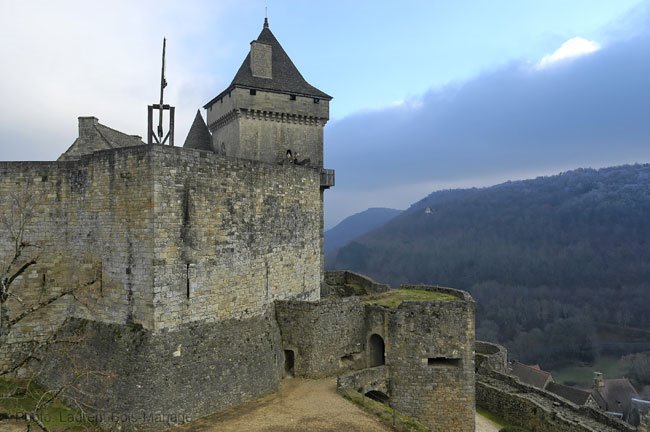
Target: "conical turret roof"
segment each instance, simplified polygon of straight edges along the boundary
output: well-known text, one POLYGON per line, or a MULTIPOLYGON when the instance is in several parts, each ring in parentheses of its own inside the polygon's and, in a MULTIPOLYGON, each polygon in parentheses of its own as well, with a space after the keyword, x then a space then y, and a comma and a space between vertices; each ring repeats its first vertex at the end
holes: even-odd
POLYGON ((209 151, 213 151, 211 141, 212 143, 211 135, 207 127, 199 110, 198 109, 196 115, 183 145, 184 148, 189 148, 209 151))
POLYGON ((230 91, 235 87, 241 87, 300 95, 330 100, 332 97, 309 84, 298 70, 271 31, 268 25, 268 21, 265 19, 264 27, 255 42, 263 43, 272 47, 272 78, 254 77, 251 68, 251 56, 250 51, 247 55, 230 85, 222 92, 203 107, 207 108, 226 93, 230 91))

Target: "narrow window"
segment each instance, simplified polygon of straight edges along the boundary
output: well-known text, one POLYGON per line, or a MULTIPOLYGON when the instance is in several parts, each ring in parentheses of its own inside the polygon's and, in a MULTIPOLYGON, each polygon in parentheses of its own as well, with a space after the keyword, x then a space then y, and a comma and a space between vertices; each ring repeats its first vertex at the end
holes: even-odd
POLYGON ((100 296, 103 297, 103 261, 100 261, 99 266, 98 279, 99 277, 99 288, 100 296))
POLYGON ((294 94, 290 95, 290 100, 295 101, 296 99, 296 95, 292 95, 294 94))
POLYGON ((223 98, 221 98, 220 101, 220 103, 224 104, 223 103, 223 98))
POLYGON ((432 367, 461 367, 462 360, 458 358, 450 358, 439 357, 435 358, 427 358, 427 364, 432 367))
POLYGON ((254 89, 250 89, 250 95, 256 95, 256 90, 254 89))
POLYGON ((188 262, 186 265, 186 295, 187 299, 190 299, 190 278, 189 273, 190 265, 188 262))

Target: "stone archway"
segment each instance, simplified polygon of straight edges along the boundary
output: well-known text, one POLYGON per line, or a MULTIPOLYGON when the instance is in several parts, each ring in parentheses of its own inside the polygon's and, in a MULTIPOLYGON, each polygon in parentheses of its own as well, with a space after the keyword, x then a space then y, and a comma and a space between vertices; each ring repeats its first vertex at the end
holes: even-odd
POLYGON ((384 404, 388 404, 390 398, 387 394, 378 390, 372 390, 365 393, 365 396, 376 401, 384 404))

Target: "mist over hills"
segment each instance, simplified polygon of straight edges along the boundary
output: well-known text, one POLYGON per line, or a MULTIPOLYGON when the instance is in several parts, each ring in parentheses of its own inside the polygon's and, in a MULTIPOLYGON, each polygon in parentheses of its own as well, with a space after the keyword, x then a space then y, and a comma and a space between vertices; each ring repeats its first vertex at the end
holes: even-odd
POLYGON ((362 235, 384 224, 388 221, 402 212, 401 210, 386 208, 370 208, 366 210, 355 214, 346 218, 338 224, 324 233, 324 249, 325 255, 328 255, 353 239, 362 235))
POLYGON ((567 361, 592 361, 602 349, 617 354, 650 349, 647 339, 640 341, 627 338, 631 327, 650 327, 650 316, 647 312, 650 294, 650 164, 638 164, 599 169, 579 169, 552 176, 500 184, 492 187, 434 192, 382 226, 341 247, 329 263, 329 268, 350 269, 395 285, 406 282, 444 285, 469 290, 477 302, 477 337, 505 344, 515 358, 548 366, 567 361), (611 339, 605 338, 604 325, 619 332, 611 339))

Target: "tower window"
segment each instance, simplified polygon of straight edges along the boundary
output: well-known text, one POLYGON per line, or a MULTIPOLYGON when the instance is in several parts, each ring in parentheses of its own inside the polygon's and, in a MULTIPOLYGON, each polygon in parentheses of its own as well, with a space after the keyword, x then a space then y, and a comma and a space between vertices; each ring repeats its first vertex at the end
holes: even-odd
POLYGON ((437 357, 435 358, 428 358, 427 361, 428 366, 437 367, 462 367, 462 359, 458 358, 451 358, 437 357))
POLYGON ((320 100, 319 98, 313 98, 313 102, 317 104, 321 101, 320 100))
POLYGON ((296 95, 292 95, 294 94, 290 95, 290 100, 296 100, 296 95))
POLYGON ((189 299, 190 299, 190 276, 189 272, 190 268, 190 264, 188 262, 186 265, 186 298, 189 299))
POLYGON ((256 95, 256 90, 254 89, 250 89, 250 95, 256 95))
POLYGON ((223 98, 221 98, 220 101, 223 105, 223 98))

